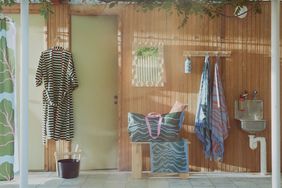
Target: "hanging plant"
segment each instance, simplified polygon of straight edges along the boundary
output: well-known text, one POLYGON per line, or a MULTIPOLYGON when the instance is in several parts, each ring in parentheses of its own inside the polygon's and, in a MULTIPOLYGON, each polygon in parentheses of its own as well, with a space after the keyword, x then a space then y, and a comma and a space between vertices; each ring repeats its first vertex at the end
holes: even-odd
MULTIPOLYGON (((52 4, 49 0, 39 0, 39 1, 41 4, 41 6, 39 10, 40 14, 40 15, 44 16, 45 19, 48 19, 49 14, 53 13, 53 9, 52 4)), ((57 4, 57 1, 56 2, 57 4)))
MULTIPOLYGON (((224 16, 224 9, 227 5, 237 9, 235 13, 240 12, 240 7, 250 5, 253 7, 248 10, 252 10, 256 13, 261 13, 261 7, 260 2, 263 0, 251 0, 253 1, 247 0, 99 0, 102 2, 108 3, 110 8, 113 7, 119 3, 124 3, 135 4, 139 6, 144 11, 152 10, 157 8, 158 10, 163 9, 171 13, 174 10, 176 10, 178 15, 182 18, 182 22, 180 26, 184 26, 189 18, 189 15, 194 14, 207 15, 212 18, 219 16, 224 16)), ((230 16, 232 15, 227 15, 230 16)))
POLYGON ((15 4, 16 3, 15 0, 0 0, 0 9, 1 11, 3 7, 6 6, 11 6, 15 4))
POLYGON ((156 47, 141 47, 136 50, 136 55, 138 58, 143 57, 157 57, 158 55, 158 48, 156 47))

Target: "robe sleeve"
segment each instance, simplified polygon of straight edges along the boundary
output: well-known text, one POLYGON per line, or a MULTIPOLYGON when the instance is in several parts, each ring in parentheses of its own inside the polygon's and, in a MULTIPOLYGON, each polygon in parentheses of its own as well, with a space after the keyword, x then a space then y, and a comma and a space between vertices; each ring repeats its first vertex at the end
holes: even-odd
POLYGON ((41 85, 42 84, 43 76, 43 63, 44 61, 43 52, 40 57, 39 64, 37 68, 35 80, 36 84, 36 87, 41 85))
POLYGON ((71 54, 69 61, 68 71, 68 75, 70 83, 71 90, 74 90, 77 86, 78 88, 78 80, 76 74, 76 72, 74 66, 72 55, 71 54))

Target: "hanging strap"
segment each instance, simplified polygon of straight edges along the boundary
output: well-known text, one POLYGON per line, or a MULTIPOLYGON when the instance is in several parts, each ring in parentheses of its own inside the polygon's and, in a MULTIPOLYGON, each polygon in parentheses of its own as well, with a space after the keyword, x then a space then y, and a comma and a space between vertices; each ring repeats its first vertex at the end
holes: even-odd
POLYGON ((152 139, 155 139, 159 137, 161 128, 161 125, 163 117, 161 116, 162 115, 157 113, 153 112, 151 113, 150 113, 146 116, 145 117, 146 124, 148 129, 149 134, 152 139), (157 126, 157 136, 152 136, 151 125, 150 126, 149 118, 153 119, 158 118, 159 118, 159 120, 157 126))

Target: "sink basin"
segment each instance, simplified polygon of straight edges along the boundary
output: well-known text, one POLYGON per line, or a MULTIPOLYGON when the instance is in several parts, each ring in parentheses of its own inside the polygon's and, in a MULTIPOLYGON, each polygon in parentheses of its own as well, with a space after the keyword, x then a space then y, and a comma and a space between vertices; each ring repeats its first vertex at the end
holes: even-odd
POLYGON ((241 129, 247 132, 252 133, 253 133, 265 130, 266 126, 266 121, 264 120, 240 120, 241 122, 241 129))
POLYGON ((235 101, 235 119, 239 120, 241 125, 241 129, 247 132, 252 133, 253 133, 265 130, 266 126, 266 122, 267 121, 263 120, 263 101, 261 100, 244 100, 244 101, 240 103, 240 108, 239 110, 238 101, 235 101))

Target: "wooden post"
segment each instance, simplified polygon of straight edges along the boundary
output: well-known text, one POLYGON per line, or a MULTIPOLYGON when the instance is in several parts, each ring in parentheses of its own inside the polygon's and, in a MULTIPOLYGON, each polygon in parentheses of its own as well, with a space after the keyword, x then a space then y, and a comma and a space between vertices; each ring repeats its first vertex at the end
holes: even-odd
POLYGON ((138 143, 132 143, 132 177, 135 178, 142 178, 142 144, 138 143))
MULTIPOLYGON (((70 42, 71 44, 70 37, 70 5, 66 4, 62 4, 58 5, 54 5, 54 13, 49 15, 49 17, 46 23, 47 25, 47 47, 50 48, 54 46, 61 46, 68 50, 70 50, 70 42)), ((55 140, 47 140, 46 144, 44 146, 44 167, 45 171, 55 171, 56 169, 56 163, 54 155, 54 152, 60 153, 61 152, 70 152, 71 146, 71 142, 69 142, 61 140, 56 142, 55 140)))

